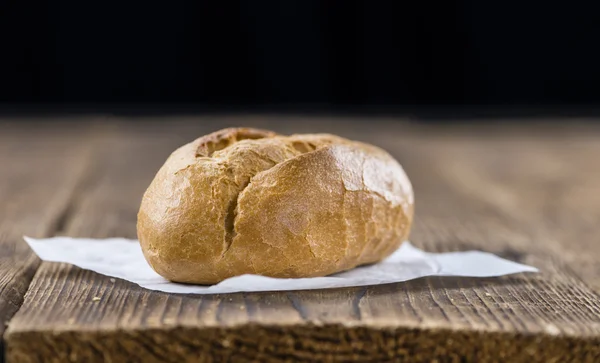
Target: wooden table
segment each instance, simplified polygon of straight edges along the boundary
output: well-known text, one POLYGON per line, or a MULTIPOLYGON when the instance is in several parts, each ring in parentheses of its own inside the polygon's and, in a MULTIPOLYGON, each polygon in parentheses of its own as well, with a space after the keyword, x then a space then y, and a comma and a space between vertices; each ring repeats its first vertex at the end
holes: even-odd
POLYGON ((400 120, 357 120, 338 118, 262 117, 207 117, 131 120, 103 117, 87 117, 68 122, 34 124, 29 121, 5 119, 0 125, 0 321, 8 322, 3 341, 8 362, 126 361, 133 362, 175 361, 318 361, 555 362, 600 362, 600 127, 588 124, 449 126, 415 124, 400 120), (541 268, 542 273, 483 279, 434 277, 375 287, 272 293, 243 293, 209 296, 173 295, 145 290, 135 285, 63 264, 40 262, 21 239, 23 234, 39 237, 61 235, 87 237, 136 236, 135 223, 140 197, 158 168, 174 148, 209 131, 231 125, 248 125, 274 129, 285 133, 327 131, 377 144, 391 152, 404 166, 415 187, 417 214, 412 240, 416 246, 431 251, 484 250, 541 268))

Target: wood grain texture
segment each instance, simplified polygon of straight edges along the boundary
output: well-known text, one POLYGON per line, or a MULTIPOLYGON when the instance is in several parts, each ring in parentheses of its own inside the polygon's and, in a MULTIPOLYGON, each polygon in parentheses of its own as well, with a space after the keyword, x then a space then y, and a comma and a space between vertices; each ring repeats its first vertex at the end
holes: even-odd
MULTIPOLYGON (((38 124, 36 128, 22 127, 16 122, 5 122, 0 125, 0 165, 2 169, 0 180, 0 335, 4 334, 5 325, 20 306, 28 286, 40 262, 21 239, 23 235, 43 237, 53 235, 57 226, 61 223, 68 206, 83 165, 88 160, 85 156, 86 145, 74 136, 86 135, 88 131, 85 127, 59 134, 38 124)), ((0 341, 0 360, 4 358, 3 345, 0 341)))
POLYGON ((69 218, 63 222, 65 234, 88 237, 135 236, 135 220, 141 194, 162 162, 175 147, 199 135, 227 126, 249 125, 287 132, 327 131, 381 145, 398 158, 415 184, 417 215, 412 242, 430 251, 481 249, 539 267, 543 273, 488 279, 443 278, 435 277, 382 286, 314 291, 197 296, 168 294, 144 290, 135 285, 62 264, 41 263, 23 305, 10 324, 6 337, 10 362, 73 361, 327 361, 550 362, 594 362, 600 360, 600 272, 595 262, 600 256, 600 245, 593 230, 600 213, 600 172, 591 166, 600 153, 600 130, 583 126, 564 129, 525 128, 516 126, 512 129, 417 126, 404 123, 353 123, 343 119, 290 119, 280 123, 274 118, 210 118, 170 123, 168 128, 153 122, 138 124, 104 121, 101 134, 96 134, 90 158, 69 208, 69 218))

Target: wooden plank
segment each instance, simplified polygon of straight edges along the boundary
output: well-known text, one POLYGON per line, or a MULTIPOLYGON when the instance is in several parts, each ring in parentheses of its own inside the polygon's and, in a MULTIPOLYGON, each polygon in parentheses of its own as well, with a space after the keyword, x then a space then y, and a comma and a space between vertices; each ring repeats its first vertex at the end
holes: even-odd
MULTIPOLYGON (((73 191, 82 170, 86 148, 85 143, 67 130, 55 133, 38 123, 18 123, 3 119, 0 125, 0 165, 2 169, 0 181, 0 199, 2 203, 0 207, 0 336, 4 334, 5 325, 20 306, 28 286, 40 262, 23 241, 21 236, 26 235, 42 237, 53 235, 57 226, 61 223, 73 191)), ((4 356, 3 342, 0 340, 0 362, 4 356)), ((86 134, 86 130, 79 128, 76 135, 81 136, 86 134)))
MULTIPOLYGON (((310 130, 330 131, 382 145, 398 157, 410 176, 417 192, 417 219, 412 241, 419 246, 434 251, 483 249, 540 267, 543 273, 491 279, 426 278, 404 283, 372 287, 300 292, 191 296, 173 295, 147 291, 132 284, 61 264, 43 263, 33 281, 22 308, 13 319, 7 333, 8 357, 15 361, 101 361, 105 360, 150 361, 232 360, 287 361, 347 360, 378 361, 405 358, 409 361, 526 361, 530 362, 597 361, 600 357, 600 305, 598 294, 586 282, 594 286, 599 279, 591 262, 600 256, 588 223, 600 214, 600 200, 585 195, 600 184, 600 176, 588 167, 597 155, 599 133, 559 133, 551 130, 534 135, 495 130, 476 133, 468 129, 452 129, 452 133, 403 124, 347 124, 342 118, 277 124, 282 131, 310 130), (586 215, 583 222, 571 214, 578 211, 586 215), (587 251, 577 253, 573 246, 587 251)), ((142 128, 115 124, 113 132, 104 138, 95 150, 90 173, 73 206, 65 231, 71 236, 135 236, 135 216, 141 194, 165 156, 180 143, 224 124, 249 124, 269 127, 275 119, 233 119, 202 120, 191 126, 187 123, 147 124, 142 128)))
MULTIPOLYGON (((510 133, 503 137, 493 132, 471 132, 455 136, 449 140, 445 136, 428 137, 431 146, 419 149, 419 156, 408 158, 404 163, 410 168, 419 171, 419 157, 429 160, 443 160, 437 164, 438 173, 442 174, 447 182, 420 194, 419 189, 425 183, 420 183, 415 186, 418 195, 431 201, 437 200, 460 205, 465 202, 478 203, 472 207, 481 210, 487 219, 494 218, 510 229, 502 246, 513 248, 508 253, 521 253, 526 250, 540 258, 546 255, 557 256, 597 292, 600 292, 600 265, 596 263, 600 250, 599 238, 595 232, 600 210, 600 168, 593 167, 595 160, 600 153, 600 130, 586 128, 572 135, 561 129, 543 133, 537 137, 527 136, 529 129, 525 129, 519 134, 510 133), (437 158, 443 152, 443 159, 437 158)), ((454 214, 450 208, 439 208, 427 212, 429 218, 458 218, 465 214, 454 214)), ((489 240, 498 236, 499 228, 487 229, 487 234, 470 246, 460 246, 479 248, 487 246, 489 240)), ((467 219, 455 223, 468 224, 486 233, 467 219)), ((413 138, 404 145, 412 145, 413 138)), ((411 149, 421 146, 407 146, 411 149)))

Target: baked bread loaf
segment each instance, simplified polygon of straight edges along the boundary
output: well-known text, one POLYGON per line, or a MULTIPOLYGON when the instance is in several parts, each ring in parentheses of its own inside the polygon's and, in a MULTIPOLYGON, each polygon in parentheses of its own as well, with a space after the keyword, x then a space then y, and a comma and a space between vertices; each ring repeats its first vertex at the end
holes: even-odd
POLYGON ((413 193, 411 185, 401 166, 388 153, 377 147, 327 134, 311 134, 284 136, 268 131, 245 128, 223 129, 198 139, 174 151, 159 171, 144 195, 138 217, 137 232, 145 257, 155 271, 169 280, 186 283, 213 284, 235 275, 252 274, 285 278, 324 276, 381 260, 391 254, 408 236, 413 217, 413 193))

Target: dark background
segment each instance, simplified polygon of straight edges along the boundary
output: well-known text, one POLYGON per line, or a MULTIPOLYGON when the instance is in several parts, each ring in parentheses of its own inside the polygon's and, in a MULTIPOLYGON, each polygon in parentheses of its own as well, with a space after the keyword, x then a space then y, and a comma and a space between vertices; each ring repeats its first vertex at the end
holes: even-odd
POLYGON ((40 2, 0 0, 0 103, 2 112, 60 111, 127 112, 134 113, 221 110, 261 110, 322 111, 367 110, 375 112, 428 113, 487 112, 490 116, 506 113, 595 114, 600 105, 600 7, 597 2, 497 1, 227 1, 169 2, 64 1, 40 2))

